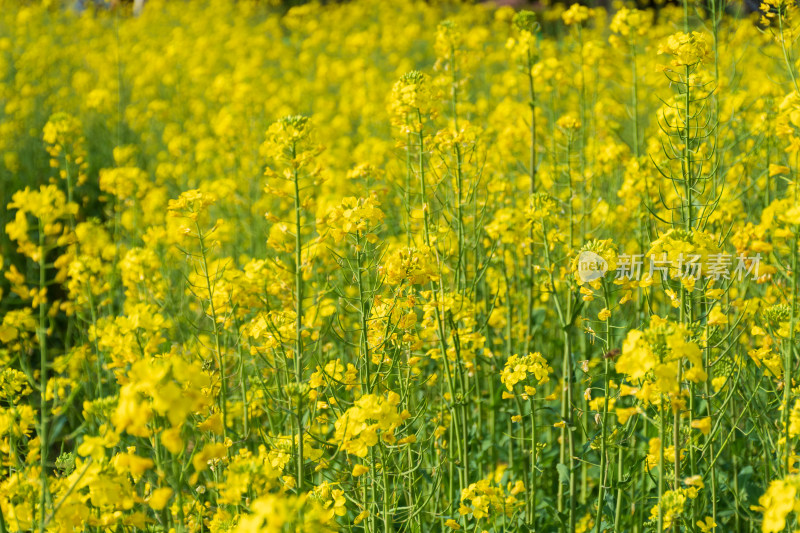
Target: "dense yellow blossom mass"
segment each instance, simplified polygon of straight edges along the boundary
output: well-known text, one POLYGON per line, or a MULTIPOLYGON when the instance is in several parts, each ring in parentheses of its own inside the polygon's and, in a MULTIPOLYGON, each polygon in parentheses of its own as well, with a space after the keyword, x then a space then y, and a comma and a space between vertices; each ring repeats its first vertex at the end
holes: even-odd
POLYGON ((128 3, 0 0, 0 458, 0 532, 383 532, 772 532, 800 530, 800 63, 796 0, 765 0, 754 14, 726 0, 637 8, 632 2, 538 3, 533 11, 488 3, 358 0, 348 2, 148 1, 135 13, 128 3))

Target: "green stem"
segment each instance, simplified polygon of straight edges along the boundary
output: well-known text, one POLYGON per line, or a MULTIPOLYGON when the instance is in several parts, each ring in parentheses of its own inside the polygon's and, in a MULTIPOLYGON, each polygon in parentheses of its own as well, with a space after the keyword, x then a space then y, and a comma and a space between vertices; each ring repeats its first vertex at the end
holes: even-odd
MULTIPOLYGON (((795 235, 792 242, 792 286, 791 309, 790 323, 788 337, 785 342, 785 360, 784 364, 785 368, 784 385, 784 410, 783 415, 784 421, 785 455, 784 466, 787 477, 790 473, 791 461, 791 452, 789 428, 790 400, 792 384, 793 384, 792 371, 792 356, 794 348, 795 329, 796 323, 798 291, 798 281, 800 278, 800 273, 798 273, 798 238, 797 233, 800 228, 800 226, 795 226, 795 235)), ((798 191, 797 185, 795 182, 795 203, 797 203, 798 191)))
MULTIPOLYGON (((304 455, 303 398, 301 388, 303 381, 303 345, 302 334, 304 282, 302 272, 302 232, 300 188, 297 167, 294 165, 293 174, 294 196, 295 228, 295 290, 296 294, 295 307, 295 344, 294 367, 296 390, 296 404, 295 415, 298 433, 297 452, 297 482, 298 492, 302 493, 304 486, 304 455)), ((292 144, 292 160, 296 160, 296 145, 292 144)))
POLYGON ((47 402, 46 398, 47 392, 47 330, 46 297, 44 292, 46 288, 46 268, 45 235, 44 229, 40 219, 38 228, 39 240, 39 322, 37 331, 40 351, 40 464, 41 471, 40 476, 41 488, 39 522, 39 532, 44 533, 46 524, 46 510, 48 487, 47 479, 48 435, 47 427, 48 423, 47 402))
POLYGON ((658 506, 657 531, 663 531, 663 525, 664 521, 662 500, 664 492, 665 478, 664 480, 665 456, 665 444, 664 440, 666 435, 666 415, 664 409, 664 403, 665 399, 662 394, 659 410, 660 415, 659 426, 659 438, 660 442, 659 449, 659 463, 658 486, 658 506))
MULTIPOLYGON (((604 355, 604 401, 603 412, 601 418, 601 443, 600 482, 599 486, 595 524, 595 532, 600 533, 603 513, 603 502, 605 495, 605 488, 607 477, 607 422, 610 390, 609 389, 610 357, 604 355)), ((611 342, 610 335, 610 316, 605 321, 605 348, 606 354, 610 349, 611 342)), ((610 305, 608 289, 604 279, 602 281, 605 308, 608 309, 610 305)))
MULTIPOLYGON (((203 234, 198 222, 194 221, 197 229, 204 274, 208 296, 208 301, 211 312, 218 368, 220 373, 220 386, 219 405, 222 416, 222 420, 223 442, 227 441, 227 387, 225 369, 221 345, 221 337, 213 295, 213 290, 211 282, 206 250, 205 239, 206 235, 203 234)), ((230 450, 228 447, 228 454, 230 457, 230 450)))

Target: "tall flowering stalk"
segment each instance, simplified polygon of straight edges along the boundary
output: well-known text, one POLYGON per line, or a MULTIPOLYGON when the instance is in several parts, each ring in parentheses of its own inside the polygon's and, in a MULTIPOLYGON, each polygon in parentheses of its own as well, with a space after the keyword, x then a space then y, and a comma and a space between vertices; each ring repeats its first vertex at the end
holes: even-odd
POLYGON ((50 456, 50 427, 52 423, 50 413, 55 407, 48 404, 48 375, 53 356, 48 352, 48 338, 51 327, 49 317, 53 309, 48 306, 48 286, 53 282, 49 274, 48 257, 52 251, 68 242, 70 238, 70 232, 64 221, 72 221, 77 213, 77 205, 68 202, 64 194, 54 185, 49 185, 33 191, 27 188, 14 194, 8 207, 16 210, 15 219, 7 224, 5 229, 11 239, 17 243, 18 250, 35 264, 38 271, 35 289, 30 291, 31 309, 38 309, 38 323, 36 330, 39 358, 39 414, 38 435, 40 446, 38 451, 40 466, 39 487, 38 528, 40 532, 45 531, 48 508, 52 506, 52 498, 48 482, 48 473, 51 469, 50 456), (35 220, 35 229, 30 227, 30 219, 35 220))
POLYGON ((207 222, 209 208, 217 201, 215 196, 196 190, 183 192, 178 199, 170 201, 168 207, 169 215, 183 219, 186 223, 181 226, 181 234, 191 241, 184 250, 195 265, 200 285, 191 287, 191 291, 207 306, 206 314, 211 321, 214 340, 214 352, 219 373, 219 383, 220 389, 217 399, 222 421, 221 434, 223 442, 227 441, 228 421, 228 386, 227 363, 223 349, 223 332, 221 323, 225 321, 217 309, 215 294, 218 283, 222 275, 221 266, 211 262, 210 253, 215 246, 214 234, 218 229, 217 223, 210 228, 204 227, 207 222), (196 242, 197 250, 188 248, 196 242))
POLYGON ((279 249, 290 250, 293 256, 294 292, 294 345, 291 354, 292 363, 293 385, 287 392, 293 413, 293 444, 296 448, 296 470, 298 491, 303 491, 305 482, 305 459, 304 455, 305 437, 304 397, 306 393, 304 358, 305 347, 304 339, 308 334, 303 327, 305 307, 305 281, 304 270, 307 266, 307 235, 309 223, 306 219, 311 190, 317 185, 315 181, 320 169, 314 165, 316 157, 323 149, 312 143, 312 124, 307 116, 287 116, 270 126, 262 150, 272 165, 265 172, 267 179, 266 192, 280 198, 290 198, 293 216, 291 221, 274 220, 270 234, 279 249), (292 238, 293 242, 285 243, 287 237, 292 238))
MULTIPOLYGON (((599 415, 595 420, 600 426, 599 444, 600 458, 600 468, 597 506, 595 518, 595 530, 599 532, 603 521, 603 511, 610 468, 609 435, 609 406, 614 400, 610 399, 611 357, 613 340, 611 330, 612 305, 610 298, 609 276, 617 269, 617 250, 610 240, 603 241, 593 240, 583 246, 573 261, 572 271, 576 284, 580 286, 584 301, 593 301, 595 289, 600 291, 602 300, 604 306, 597 315, 604 328, 603 343, 603 386, 602 409, 598 409, 599 415)), ((596 441, 591 446, 596 447, 596 441)))

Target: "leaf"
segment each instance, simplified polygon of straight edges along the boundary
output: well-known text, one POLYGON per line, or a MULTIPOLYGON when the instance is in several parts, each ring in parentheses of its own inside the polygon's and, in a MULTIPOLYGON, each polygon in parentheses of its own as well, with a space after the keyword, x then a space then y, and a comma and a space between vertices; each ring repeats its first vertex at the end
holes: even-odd
POLYGON ((566 465, 560 462, 557 466, 557 470, 559 475, 559 479, 561 483, 567 485, 569 482, 569 471, 566 465))

